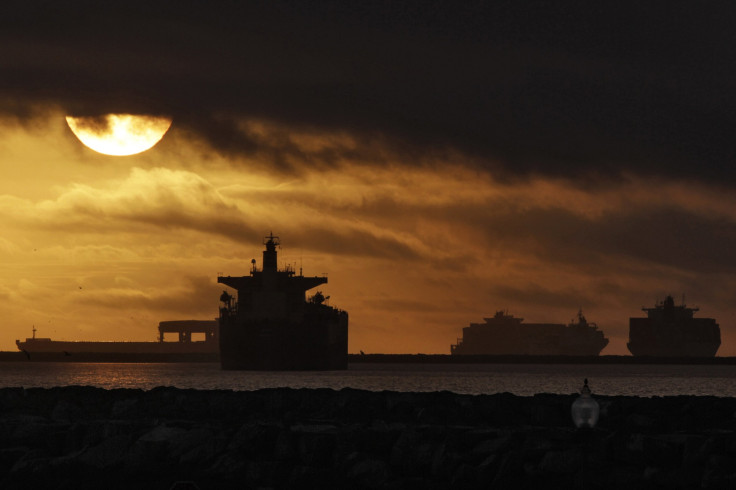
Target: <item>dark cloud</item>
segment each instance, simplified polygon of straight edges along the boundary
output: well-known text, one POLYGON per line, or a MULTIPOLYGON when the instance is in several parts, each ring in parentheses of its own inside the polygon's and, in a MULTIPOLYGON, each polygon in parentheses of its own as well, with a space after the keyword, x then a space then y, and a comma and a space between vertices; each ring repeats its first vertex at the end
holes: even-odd
POLYGON ((501 284, 494 285, 490 292, 497 306, 512 303, 530 304, 555 309, 565 309, 573 311, 583 305, 587 308, 594 308, 599 305, 595 297, 582 287, 577 289, 569 287, 562 288, 558 287, 550 288, 531 283, 522 287, 518 287, 501 284))
POLYGON ((490 243, 530 252, 549 263, 576 264, 590 273, 609 273, 612 260, 618 259, 629 268, 644 263, 671 267, 675 270, 703 273, 730 272, 736 271, 736 258, 731 245, 736 237, 736 224, 719 218, 693 214, 681 209, 660 207, 652 209, 622 210, 608 213, 594 219, 584 217, 567 210, 555 209, 537 209, 476 217, 490 243))
POLYGON ((378 236, 372 232, 348 228, 336 231, 328 227, 301 226, 289 235, 289 245, 292 250, 298 247, 303 247, 333 255, 338 255, 398 260, 413 260, 426 259, 421 254, 410 246, 390 236, 378 236))
MULTIPOLYGON (((492 195, 483 199, 469 191, 466 196, 458 196, 459 202, 403 201, 385 194, 345 208, 332 207, 329 211, 418 233, 418 237, 428 240, 431 235, 422 234, 413 228, 415 223, 430 223, 449 234, 466 235, 472 241, 478 240, 492 254, 521 254, 566 268, 571 266, 590 275, 604 277, 616 272, 634 271, 644 266, 669 268, 672 278, 683 282, 686 275, 732 273, 736 270, 736 258, 732 245, 736 239, 736 224, 732 218, 712 210, 697 212, 688 208, 687 199, 682 196, 677 203, 656 197, 657 203, 643 203, 640 199, 611 206, 603 212, 584 214, 585 198, 578 204, 556 205, 552 195, 538 202, 531 193, 505 198, 492 195)), ((448 246, 444 239, 437 243, 428 241, 424 244, 435 253, 448 246)), ((603 204, 605 197, 590 193, 589 206, 603 204)), ((616 198, 636 190, 631 187, 624 187, 616 192, 616 198)), ((649 182, 653 196, 657 191, 657 182, 649 182)), ((624 292, 607 286, 607 291, 620 295, 624 292)), ((559 186, 554 192, 565 193, 567 187, 559 186)), ((457 260, 452 267, 460 268, 464 260, 457 260)), ((692 199, 697 200, 704 196, 693 194, 692 199)))
POLYGON ((73 301, 77 303, 92 305, 96 307, 108 308, 117 310, 121 309, 131 311, 145 310, 214 318, 217 314, 217 299, 222 290, 222 286, 216 283, 215 279, 211 277, 196 277, 190 276, 185 278, 185 282, 176 288, 144 294, 137 290, 123 291, 119 290, 85 290, 85 294, 75 297, 73 301))
MULTIPOLYGON (((223 153, 252 153, 270 145, 235 127, 242 118, 271 121, 289 127, 349 131, 368 143, 378 138, 405 161, 413 163, 449 150, 465 153, 476 163, 517 175, 536 173, 574 176, 617 175, 623 170, 732 183, 736 111, 736 32, 732 28, 736 6, 723 2, 703 4, 680 1, 551 4, 546 2, 360 2, 321 2, 317 4, 287 1, 206 3, 193 0, 86 2, 6 1, 0 8, 0 100, 5 112, 29 116, 37 105, 56 104, 76 115, 106 112, 144 112, 173 114, 177 128, 198 134, 223 153)), ((270 157, 290 168, 280 149, 290 155, 294 148, 275 146, 270 157)), ((323 163, 335 163, 336 155, 317 155, 323 163)))

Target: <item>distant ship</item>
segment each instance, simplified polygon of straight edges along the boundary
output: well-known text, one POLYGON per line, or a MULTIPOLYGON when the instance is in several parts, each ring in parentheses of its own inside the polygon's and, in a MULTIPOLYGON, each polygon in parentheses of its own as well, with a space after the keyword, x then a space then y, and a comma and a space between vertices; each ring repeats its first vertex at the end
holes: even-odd
POLYGON ((139 342, 129 341, 59 341, 48 338, 36 337, 37 328, 33 327, 31 339, 26 337, 25 341, 16 340, 16 347, 31 359, 40 355, 45 359, 54 354, 61 356, 77 358, 81 357, 88 359, 98 356, 105 358, 115 355, 125 356, 138 355, 182 356, 193 355, 203 355, 216 356, 219 350, 218 337, 218 320, 181 320, 179 321, 161 321, 158 326, 159 334, 158 341, 139 342), (178 333, 178 341, 163 341, 166 333, 178 333), (192 340, 192 334, 203 334, 203 340, 192 340))
POLYGON ((524 324, 522 319, 498 310, 493 318, 484 318, 485 323, 472 323, 463 329, 463 337, 457 340, 457 344, 451 345, 451 354, 456 355, 550 355, 573 356, 597 356, 609 341, 594 323, 588 323, 580 310, 570 324, 536 323, 524 324))
POLYGON ((301 274, 297 275, 289 265, 280 271, 277 266, 277 249, 279 238, 271 233, 264 240, 262 270, 257 270, 255 258, 251 261, 252 267, 249 276, 236 277, 220 276, 217 281, 238 291, 236 299, 225 290, 221 296, 220 319, 220 356, 222 368, 228 370, 338 370, 347 369, 348 325, 348 313, 326 304, 328 299, 319 291, 305 299, 306 291, 328 282, 326 277, 306 277, 301 274))
POLYGON ((721 343, 720 328, 715 319, 709 318, 694 318, 693 313, 700 310, 696 308, 689 308, 684 304, 677 306, 671 296, 667 296, 664 301, 656 304, 654 308, 642 308, 647 314, 647 318, 630 318, 629 323, 630 327, 628 349, 635 356, 680 357, 714 357, 721 343))

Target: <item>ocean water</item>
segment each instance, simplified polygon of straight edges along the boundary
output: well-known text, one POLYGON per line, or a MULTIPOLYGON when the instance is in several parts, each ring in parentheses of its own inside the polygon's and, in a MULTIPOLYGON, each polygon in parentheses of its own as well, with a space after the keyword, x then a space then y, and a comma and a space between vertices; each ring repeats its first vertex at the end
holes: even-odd
POLYGON ((542 393, 568 394, 578 392, 586 377, 595 395, 626 395, 643 397, 685 395, 736 397, 736 365, 603 365, 481 364, 446 365, 432 364, 351 364, 347 371, 299 372, 222 371, 217 363, 53 363, 2 362, 0 366, 0 387, 48 387, 77 385, 107 388, 136 388, 148 390, 158 386, 199 389, 251 390, 280 387, 303 388, 331 388, 337 390, 347 387, 375 391, 391 390, 396 391, 428 392, 444 390, 464 394, 489 394, 506 392, 526 396, 542 393))

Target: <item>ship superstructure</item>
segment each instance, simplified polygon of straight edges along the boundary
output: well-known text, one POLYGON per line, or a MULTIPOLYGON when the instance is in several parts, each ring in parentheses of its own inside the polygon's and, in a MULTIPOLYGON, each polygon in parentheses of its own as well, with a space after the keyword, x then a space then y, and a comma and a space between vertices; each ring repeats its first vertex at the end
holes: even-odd
POLYGON ((664 301, 656 303, 654 308, 642 308, 647 314, 647 318, 630 318, 629 323, 630 327, 628 349, 635 356, 678 357, 714 357, 721 343, 720 327, 713 318, 694 318, 694 314, 700 308, 689 308, 684 304, 676 305, 672 296, 667 296, 664 301))
POLYGON ((581 311, 570 324, 540 323, 523 323, 523 318, 518 318, 498 310, 492 318, 484 318, 484 323, 472 323, 463 329, 463 337, 458 339, 457 344, 451 345, 451 353, 461 355, 554 355, 577 356, 597 356, 609 341, 594 323, 588 323, 581 311))
POLYGON ((309 277, 298 274, 289 266, 279 270, 277 263, 277 250, 280 238, 271 234, 264 239, 262 269, 258 269, 254 258, 249 276, 234 277, 220 276, 217 281, 237 290, 237 298, 224 291, 221 296, 220 319, 220 353, 222 369, 267 370, 322 370, 347 369, 348 313, 326 304, 328 299, 319 291, 307 299, 306 291, 327 283, 327 277, 309 277))

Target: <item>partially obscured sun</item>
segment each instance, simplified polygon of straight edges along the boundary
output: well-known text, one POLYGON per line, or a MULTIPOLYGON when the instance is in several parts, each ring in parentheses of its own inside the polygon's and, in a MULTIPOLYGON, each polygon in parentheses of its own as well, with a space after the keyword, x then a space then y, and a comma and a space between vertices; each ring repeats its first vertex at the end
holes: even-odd
POLYGON ((145 115, 117 114, 108 114, 104 116, 90 117, 75 117, 67 116, 66 120, 71 130, 83 144, 95 151, 108 155, 123 156, 136 154, 149 149, 159 142, 170 127, 172 120, 166 117, 157 117, 145 115))

